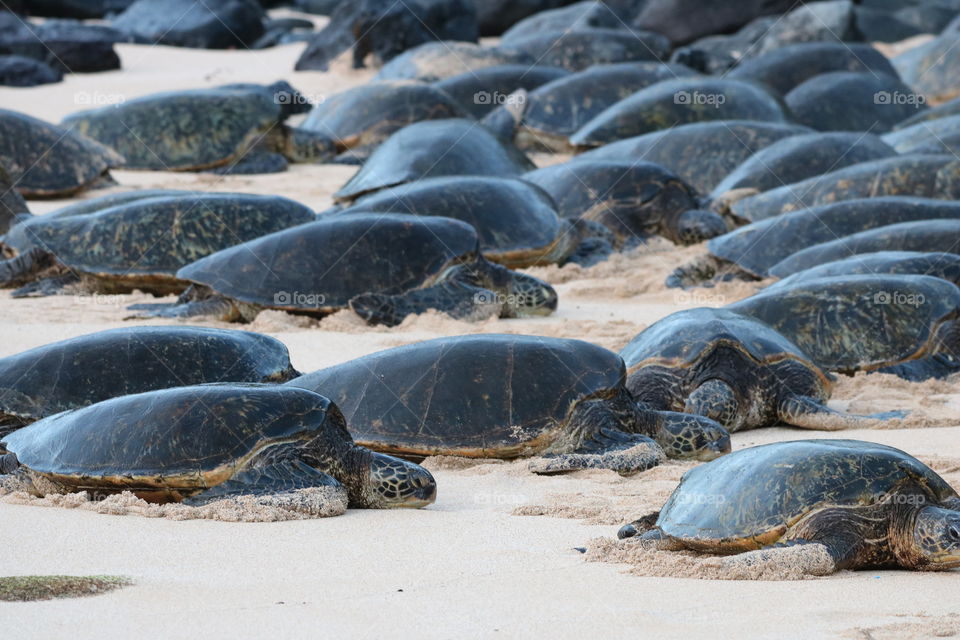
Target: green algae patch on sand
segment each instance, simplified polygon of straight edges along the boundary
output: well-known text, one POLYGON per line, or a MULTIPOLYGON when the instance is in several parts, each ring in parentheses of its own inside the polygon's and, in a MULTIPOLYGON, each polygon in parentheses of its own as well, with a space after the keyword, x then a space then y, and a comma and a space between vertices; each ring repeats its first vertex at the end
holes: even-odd
POLYGON ((16 576, 0 577, 0 601, 13 602, 23 602, 55 599, 93 596, 115 590, 133 584, 131 579, 120 576, 107 576, 103 575, 87 576, 50 575, 48 576, 16 576))

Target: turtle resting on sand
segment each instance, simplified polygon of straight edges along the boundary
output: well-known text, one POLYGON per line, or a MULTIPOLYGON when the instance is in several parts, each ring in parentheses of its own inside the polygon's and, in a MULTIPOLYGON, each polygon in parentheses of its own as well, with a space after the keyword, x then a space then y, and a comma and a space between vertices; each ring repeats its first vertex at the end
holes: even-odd
POLYGON ((756 318, 770 326, 797 345, 812 361, 825 370, 843 373, 874 370, 942 353, 960 355, 960 327, 956 326, 960 304, 960 288, 943 279, 921 275, 850 275, 800 281, 793 285, 763 291, 726 307, 731 311, 756 318))
POLYGON ((125 160, 114 151, 66 127, 60 127, 18 112, 0 109, 0 159, 17 191, 26 198, 54 198, 67 197, 86 189, 114 184, 108 170, 123 166, 125 160))
POLYGON ((349 306, 371 324, 399 324, 406 315, 434 309, 458 318, 513 317, 548 315, 557 307, 557 293, 544 281, 486 261, 479 252, 477 231, 468 224, 448 218, 381 213, 334 216, 259 238, 198 260, 177 272, 177 278, 194 283, 175 305, 136 305, 131 308, 145 311, 141 316, 180 317, 210 314, 227 321, 251 321, 264 307, 300 314, 323 316, 349 306))
POLYGON ((173 171, 196 171, 223 168, 232 173, 260 173, 286 169, 286 160, 311 163, 323 161, 333 155, 334 145, 330 138, 316 132, 288 127, 282 123, 290 115, 304 111, 310 107, 301 94, 283 81, 270 86, 248 85, 229 85, 218 88, 176 91, 149 95, 119 104, 73 114, 64 119, 64 125, 114 149, 126 159, 128 168, 173 171))
POLYGON ((278 340, 258 333, 186 326, 160 326, 112 329, 48 344, 0 359, 0 434, 53 414, 90 405, 114 397, 165 388, 214 382, 283 382, 298 375, 291 365, 287 348, 278 340))
POLYGON ((688 412, 716 420, 731 432, 783 423, 811 429, 838 429, 862 426, 872 419, 838 413, 825 405, 831 394, 832 380, 794 344, 760 321, 722 309, 696 308, 675 313, 657 322, 636 336, 621 352, 627 368, 627 387, 637 399, 656 409, 688 412))
POLYGON ((5 436, 0 443, 0 473, 11 474, 19 489, 38 495, 87 491, 97 496, 129 491, 150 502, 181 502, 198 505, 248 494, 281 507, 322 514, 339 501, 342 513, 345 492, 352 508, 423 507, 435 500, 436 485, 430 473, 418 465, 358 447, 349 434, 341 412, 329 399, 310 391, 275 385, 216 384, 183 387, 124 396, 51 416, 5 436), (296 494, 299 489, 321 488, 320 494, 296 494))
POLYGON ((722 561, 726 569, 746 568, 759 562, 797 562, 798 555, 790 547, 816 545, 823 553, 803 556, 805 573, 823 575, 846 569, 897 567, 906 569, 943 570, 960 567, 960 496, 938 474, 911 456, 893 447, 857 440, 799 440, 747 448, 685 472, 682 481, 661 510, 620 529, 620 538, 633 537, 655 522, 641 537, 666 550, 689 550, 733 556, 722 561))
POLYGON ((452 455, 485 458, 513 458, 537 455, 545 457, 532 463, 531 469, 539 473, 553 473, 586 468, 610 468, 625 474, 645 470, 661 462, 664 450, 672 457, 711 459, 730 450, 729 434, 712 420, 687 414, 654 411, 636 402, 624 386, 625 370, 621 358, 607 350, 583 341, 519 335, 474 335, 435 339, 383 351, 296 378, 286 384, 322 392, 341 405, 357 441, 374 449, 405 456, 452 455))
POLYGON ((175 275, 180 268, 214 252, 277 231, 315 220, 313 210, 284 197, 241 194, 196 194, 140 199, 92 213, 51 217, 38 216, 16 225, 1 239, 4 249, 17 255, 0 263, 0 287, 29 285, 13 295, 55 292, 66 284, 78 282, 86 288, 103 293, 124 293, 137 289, 160 295, 180 292, 188 285, 175 275))

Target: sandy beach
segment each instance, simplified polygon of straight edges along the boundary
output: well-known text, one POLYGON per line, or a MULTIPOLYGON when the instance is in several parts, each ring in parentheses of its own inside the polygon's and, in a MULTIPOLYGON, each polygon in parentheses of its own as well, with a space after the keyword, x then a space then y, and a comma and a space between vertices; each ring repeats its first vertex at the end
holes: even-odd
MULTIPOLYGON (((436 504, 419 511, 352 510, 337 518, 265 523, 240 523, 111 515, 90 510, 0 502, 0 574, 104 574, 130 576, 135 585, 93 598, 0 604, 3 634, 11 638, 130 638, 344 637, 765 638, 947 638, 960 633, 960 572, 859 571, 806 580, 721 580, 643 575, 643 568, 616 562, 592 562, 603 538, 614 541, 619 525, 658 508, 690 465, 673 462, 627 479, 609 471, 584 471, 562 476, 534 477, 523 462, 462 464, 454 460, 427 459, 440 487, 436 504)), ((655 320, 681 308, 724 305, 753 293, 757 283, 726 283, 711 289, 675 291, 662 288, 665 274, 705 250, 653 241, 645 248, 589 269, 574 266, 530 269, 555 285, 560 297, 559 311, 546 318, 465 323, 432 312, 408 319, 396 329, 368 328, 349 311, 316 322, 268 310, 247 327, 279 338, 289 347, 295 368, 308 372, 382 349, 436 337, 472 333, 522 333, 586 339, 615 350, 655 320)), ((297 43, 260 51, 209 51, 118 44, 123 70, 89 75, 68 75, 62 83, 27 89, 0 89, 0 105, 54 122, 78 110, 159 91, 286 79, 314 101, 367 81, 374 71, 349 69, 344 60, 327 73, 291 71, 303 47, 297 43)), ((839 435, 900 447, 930 465, 955 487, 960 487, 960 382, 908 383, 890 376, 860 377, 839 381, 831 406, 858 413, 902 409, 912 412, 899 428, 847 431, 839 435)), ((149 299, 147 295, 61 296, 12 300, 6 290, 0 293, 0 357, 57 340, 123 325, 127 305, 149 299)), ((293 165, 287 173, 254 176, 114 171, 117 186, 85 193, 84 198, 133 189, 160 187, 279 194, 321 211, 332 204, 331 195, 357 170, 347 165, 293 165)), ((801 438, 837 437, 836 433, 770 428, 734 434, 734 448, 801 438)), ((76 200, 30 201, 33 213, 47 213, 76 200)), ((191 324, 227 327, 232 325, 202 320, 191 324)), ((545 155, 534 159, 544 165, 557 160, 545 155)))

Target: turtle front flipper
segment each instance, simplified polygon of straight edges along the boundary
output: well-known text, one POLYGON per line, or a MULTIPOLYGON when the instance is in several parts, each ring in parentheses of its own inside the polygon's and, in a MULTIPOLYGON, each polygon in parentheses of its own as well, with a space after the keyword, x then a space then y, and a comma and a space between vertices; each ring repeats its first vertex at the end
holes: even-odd
POLYGON ((12 258, 0 261, 0 287, 7 288, 19 287, 36 279, 46 271, 59 271, 60 265, 53 254, 39 247, 34 247, 12 258))
POLYGON ((653 531, 657 531, 654 528, 661 512, 657 511, 641 517, 634 521, 621 527, 618 531, 617 535, 618 539, 624 539, 633 537, 653 531))
POLYGON ((759 278, 736 265, 708 254, 697 258, 688 263, 677 268, 665 281, 665 285, 669 288, 685 288, 702 285, 707 282, 734 279, 748 281, 759 281, 759 278))
POLYGON ((157 318, 183 318, 207 316, 226 322, 251 322, 261 310, 257 305, 241 302, 215 294, 205 287, 189 286, 179 297, 176 303, 144 303, 129 305, 126 309, 139 312, 124 318, 126 320, 157 318))
POLYGON ((62 294, 67 292, 69 286, 80 282, 81 280, 76 274, 72 272, 62 276, 43 278, 20 287, 11 292, 11 298, 42 297, 62 294))
POLYGON ((860 415, 848 414, 833 410, 812 397, 790 394, 780 402, 779 411, 779 417, 781 421, 789 425, 803 428, 833 431, 838 430, 858 428, 875 428, 880 421, 905 417, 905 412, 892 412, 869 415, 860 415))
POLYGON ((716 421, 728 427, 735 423, 739 407, 739 402, 733 389, 724 381, 717 379, 712 379, 703 383, 688 396, 685 402, 685 412, 703 416, 716 421))
POLYGON ((533 473, 545 475, 562 473, 585 469, 609 469, 624 475, 628 475, 647 470, 661 464, 664 458, 662 450, 652 438, 639 434, 629 434, 613 428, 599 428, 576 452, 566 453, 550 453, 530 461, 528 468, 533 473))
POLYGON ((457 281, 447 280, 438 285, 414 290, 398 295, 390 295, 375 293, 367 293, 356 296, 349 301, 349 307, 370 325, 380 324, 390 326, 397 326, 409 315, 422 313, 430 309, 437 310, 457 319, 478 320, 499 315, 503 306, 499 296, 492 291, 457 281))

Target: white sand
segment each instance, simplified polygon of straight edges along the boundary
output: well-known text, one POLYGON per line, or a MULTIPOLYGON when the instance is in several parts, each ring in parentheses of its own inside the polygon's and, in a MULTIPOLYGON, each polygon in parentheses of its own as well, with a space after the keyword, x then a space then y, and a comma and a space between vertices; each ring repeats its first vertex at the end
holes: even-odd
MULTIPOLYGON (((547 478, 529 475, 522 464, 485 464, 464 469, 431 460, 440 488, 437 504, 419 512, 351 511, 337 518, 271 523, 235 523, 110 516, 81 510, 0 504, 1 574, 118 574, 132 577, 137 585, 95 598, 0 605, 3 635, 10 638, 249 637, 534 637, 619 637, 854 638, 925 637, 958 632, 957 619, 949 615, 960 608, 960 575, 871 570, 800 582, 724 581, 644 577, 627 573, 628 566, 587 561, 575 549, 598 537, 612 538, 620 524, 658 506, 674 487, 685 466, 670 464, 629 480, 601 470, 547 478), (519 511, 554 513, 565 517, 511 515, 519 511)), ((700 251, 656 244, 647 252, 586 270, 575 267, 534 270, 556 283, 562 299, 558 314, 546 319, 465 324, 432 314, 410 319, 397 329, 368 330, 346 312, 316 324, 274 312, 263 313, 251 327, 282 339, 290 348, 296 367, 307 371, 392 346, 443 335, 473 332, 518 332, 586 338, 615 350, 654 320, 682 307, 723 304, 749 294, 756 285, 732 284, 691 294, 662 290, 662 277, 700 251)), ((86 105, 77 102, 136 96, 162 90, 285 78, 316 99, 367 80, 372 72, 354 72, 341 65, 330 73, 291 73, 302 44, 258 52, 214 52, 120 45, 124 71, 69 77, 61 84, 29 89, 0 89, 0 104, 54 121, 86 105)), ((12 300, 0 291, 0 357, 71 336, 123 325, 124 306, 145 296, 12 300)), ((286 174, 236 177, 117 171, 118 190, 159 186, 282 194, 321 210, 355 169, 341 166, 296 166, 286 174)), ((960 390, 955 383, 916 388, 894 381, 856 381, 839 384, 834 404, 862 411, 887 410, 894 393, 899 407, 931 413, 930 424, 954 425, 960 390)), ((942 427, 846 432, 840 435, 893 444, 924 458, 960 487, 958 430, 942 427)), ((837 437, 833 434, 768 428, 735 436, 735 447, 806 437, 837 437)), ((34 202, 32 210, 42 214, 68 202, 34 202)))

